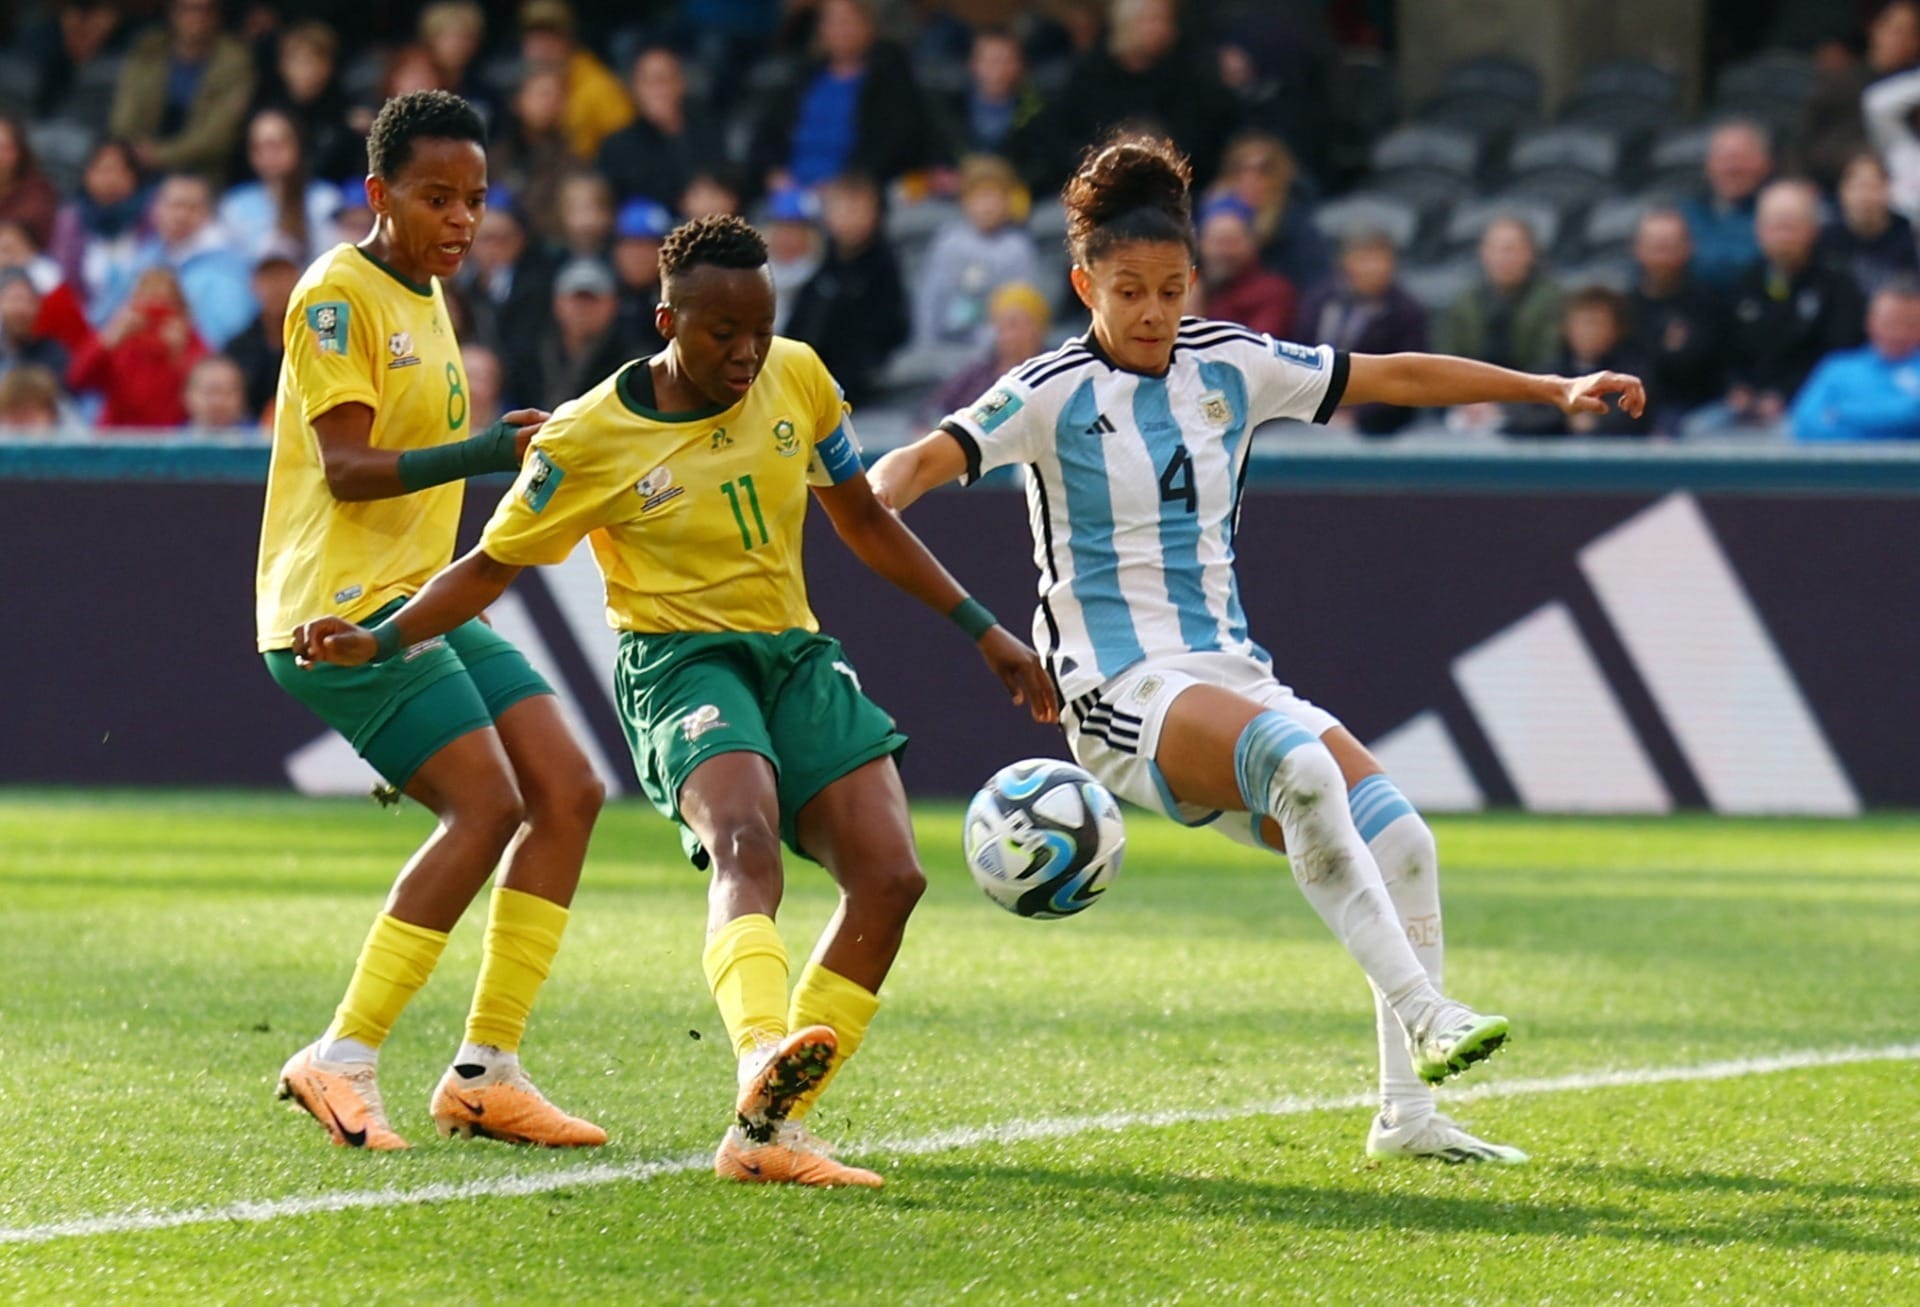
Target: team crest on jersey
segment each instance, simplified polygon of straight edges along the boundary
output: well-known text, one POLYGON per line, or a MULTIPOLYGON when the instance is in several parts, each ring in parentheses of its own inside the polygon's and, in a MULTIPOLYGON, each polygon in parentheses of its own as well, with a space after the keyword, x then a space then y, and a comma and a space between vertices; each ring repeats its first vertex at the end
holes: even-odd
POLYGON ((727 725, 716 705, 706 704, 683 717, 680 723, 680 731, 687 742, 692 743, 709 730, 727 725))
POLYGON ((777 451, 783 457, 792 457, 800 451, 795 425, 791 419, 783 417, 775 422, 772 429, 777 451))
POLYGON ((349 326, 349 305, 344 302, 326 302, 308 306, 306 313, 307 321, 314 336, 316 349, 322 354, 345 355, 349 326))
POLYGON ((672 472, 663 464, 641 478, 635 485, 634 490, 642 499, 642 513, 650 512, 662 507, 683 495, 686 487, 674 484, 672 472))
POLYGON ((541 513, 554 495, 565 475, 564 470, 543 451, 533 450, 527 461, 520 496, 534 514, 541 513))
POLYGON ((1001 387, 990 392, 979 401, 970 412, 971 419, 980 426, 985 433, 991 433, 1021 409, 1023 402, 1009 390, 1001 387))
POLYGON ((716 452, 733 446, 733 440, 725 427, 717 427, 711 434, 709 441, 709 448, 711 452, 716 452))
POLYGON ((387 346, 393 361, 388 365, 390 369, 419 365, 422 361, 414 353, 413 341, 410 332, 404 331, 393 332, 388 338, 387 346))
POLYGON ((1276 356, 1317 371, 1322 365, 1322 356, 1317 348, 1277 339, 1273 344, 1273 349, 1276 356))
POLYGON ((1225 427, 1231 425, 1233 414, 1232 406, 1222 391, 1211 391, 1201 396, 1199 403, 1201 413, 1205 421, 1216 427, 1225 427))

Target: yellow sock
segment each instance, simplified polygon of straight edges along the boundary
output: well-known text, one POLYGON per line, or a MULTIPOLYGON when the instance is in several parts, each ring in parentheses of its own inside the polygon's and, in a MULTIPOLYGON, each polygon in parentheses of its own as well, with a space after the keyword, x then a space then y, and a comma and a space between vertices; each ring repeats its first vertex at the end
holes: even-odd
POLYGON ((570 914, 567 909, 546 899, 498 885, 492 892, 483 948, 483 957, 465 1033, 467 1043, 490 1045, 509 1052, 518 1050, 534 1001, 550 970, 570 914))
POLYGON ((787 1119, 801 1120, 841 1069, 858 1049, 880 1002, 876 994, 813 961, 805 967, 792 995, 788 1028, 796 1030, 821 1023, 832 1028, 837 1035, 838 1053, 826 1075, 814 1089, 794 1103, 787 1119))
POLYGON ((387 913, 379 914, 365 941, 350 982, 327 1033, 328 1039, 353 1039, 376 1049, 382 1045, 403 1008, 429 977, 446 945, 448 934, 401 921, 387 913))
POLYGON ((737 1055, 744 1055, 763 1040, 776 1040, 788 1033, 785 1018, 789 963, 784 944, 771 918, 763 914, 747 914, 727 922, 707 943, 703 959, 704 972, 737 1055))

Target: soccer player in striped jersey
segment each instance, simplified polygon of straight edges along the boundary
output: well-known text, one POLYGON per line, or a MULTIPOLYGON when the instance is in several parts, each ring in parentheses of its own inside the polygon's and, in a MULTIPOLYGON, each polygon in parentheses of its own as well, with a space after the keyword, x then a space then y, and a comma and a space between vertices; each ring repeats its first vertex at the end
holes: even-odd
POLYGON ((288 310, 257 574, 258 648, 277 683, 345 737, 388 783, 435 813, 440 824, 403 869, 366 940, 328 1031, 284 1064, 279 1092, 318 1120, 336 1145, 388 1151, 408 1147, 389 1122, 376 1081, 376 1059, 392 1025, 437 964, 452 928, 499 864, 465 1041, 429 1102, 439 1131, 555 1146, 598 1146, 605 1131, 550 1104, 523 1072, 517 1053, 530 1011, 557 952, 604 790, 561 717, 553 691, 516 648, 479 620, 410 648, 404 657, 374 670, 298 666, 296 628, 331 610, 372 621, 397 608, 452 556, 466 476, 514 469, 546 413, 522 409, 478 435, 470 433, 468 385, 439 280, 457 272, 485 208, 485 128, 470 104, 444 91, 423 91, 391 99, 376 117, 368 141, 374 230, 361 245, 339 245, 313 262, 296 286, 288 310))
POLYGON ((715 1173, 734 1182, 880 1186, 879 1174, 835 1161, 802 1124, 812 1105, 863 1040, 923 883, 895 757, 906 741, 888 714, 866 697, 838 642, 822 634, 808 603, 800 549, 810 497, 820 504, 840 537, 869 568, 961 624, 1007 689, 1041 721, 1056 720, 1054 691, 1036 654, 1001 627, 871 493, 839 388, 811 347, 773 335, 774 295, 763 238, 740 219, 724 216, 683 223, 661 246, 663 299, 654 319, 669 347, 625 367, 555 413, 540 431, 516 487, 501 501, 478 546, 370 631, 330 617, 303 625, 295 646, 315 661, 385 667, 404 646, 458 627, 495 600, 524 566, 558 563, 589 539, 606 584, 609 620, 622 632, 615 694, 642 787, 660 812, 679 824, 689 856, 712 874, 704 971, 738 1058, 734 1119, 715 1156, 715 1173), (788 952, 774 921, 783 890, 781 844, 824 865, 842 890, 839 908, 791 990, 788 952))
POLYGON ((1419 354, 1360 356, 1273 339, 1227 323, 1181 317, 1195 275, 1189 165, 1165 140, 1123 136, 1091 149, 1065 191, 1074 287, 1093 315, 1090 333, 1009 373, 972 407, 949 416, 938 431, 881 459, 869 475, 881 500, 902 511, 931 487, 1015 463, 1024 466, 1041 600, 1033 633, 1061 690, 1063 723, 1074 757, 1122 797, 1192 826, 1210 825, 1236 840, 1287 854, 1302 893, 1366 973, 1376 995, 1382 1098, 1366 1146, 1372 1156, 1519 1163, 1524 1152, 1478 1139, 1436 1110, 1431 1086, 1489 1056, 1509 1035, 1506 1018, 1481 1014, 1443 994, 1437 858, 1430 830, 1360 742, 1332 715, 1277 681, 1269 655, 1250 637, 1234 574, 1234 535, 1251 431, 1272 418, 1325 422, 1341 402, 1433 406, 1481 401, 1551 403, 1568 411, 1603 412, 1610 396, 1636 415, 1645 404, 1639 380, 1610 372, 1575 378, 1528 375, 1458 358, 1419 354))

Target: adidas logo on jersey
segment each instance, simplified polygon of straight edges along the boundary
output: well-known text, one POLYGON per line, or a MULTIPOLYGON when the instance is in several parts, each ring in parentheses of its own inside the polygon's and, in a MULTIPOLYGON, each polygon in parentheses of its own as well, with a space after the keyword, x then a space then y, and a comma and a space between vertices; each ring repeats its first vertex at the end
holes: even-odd
POLYGON ((1117 428, 1110 418, 1103 414, 1099 414, 1094 422, 1085 429, 1084 434, 1091 436, 1116 433, 1117 428))

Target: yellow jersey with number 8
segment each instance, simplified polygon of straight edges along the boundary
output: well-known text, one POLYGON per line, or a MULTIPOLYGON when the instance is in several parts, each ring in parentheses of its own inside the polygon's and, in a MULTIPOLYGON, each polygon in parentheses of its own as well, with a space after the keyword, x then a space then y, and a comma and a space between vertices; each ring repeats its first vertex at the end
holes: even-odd
POLYGON ((455 482, 388 499, 344 503, 334 498, 326 482, 313 421, 343 403, 361 403, 374 411, 370 442, 374 448, 402 450, 450 443, 470 435, 466 376, 440 287, 409 282, 356 246, 342 244, 312 263, 293 291, 284 323, 285 354, 277 386, 272 447, 256 581, 257 637, 260 651, 288 648, 295 625, 329 613, 355 620, 400 597, 412 594, 451 559, 465 487, 455 482))

